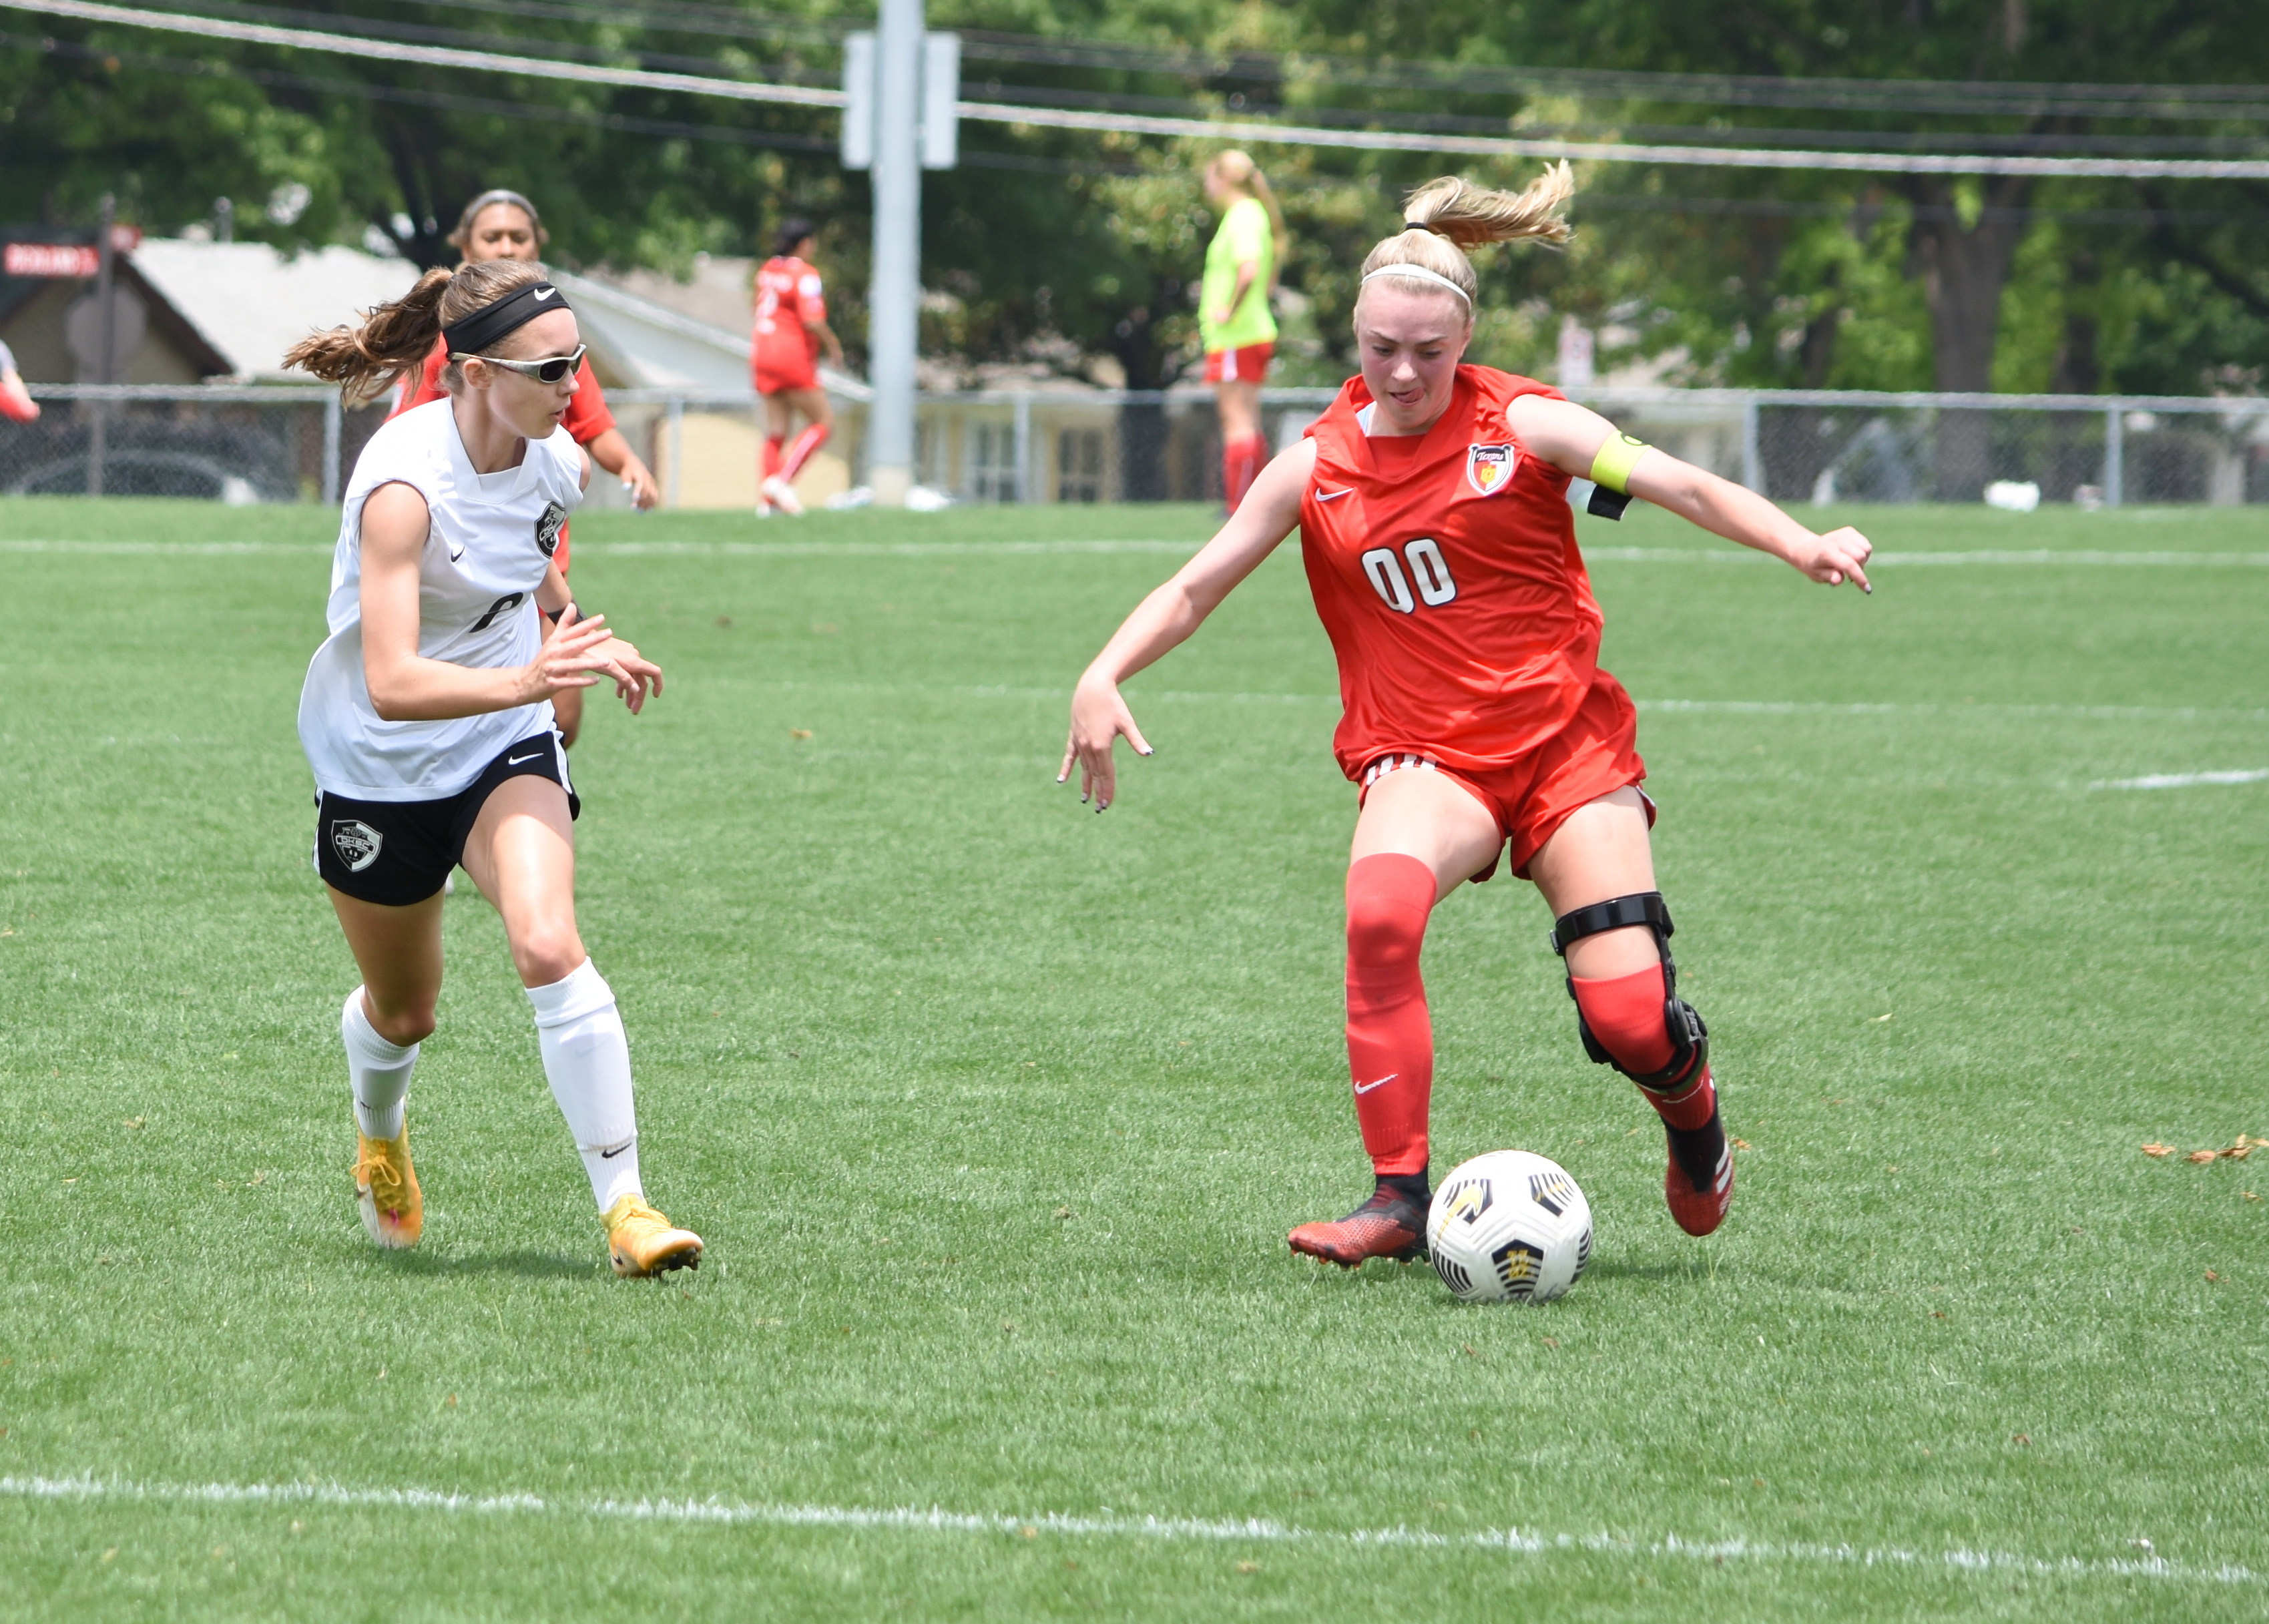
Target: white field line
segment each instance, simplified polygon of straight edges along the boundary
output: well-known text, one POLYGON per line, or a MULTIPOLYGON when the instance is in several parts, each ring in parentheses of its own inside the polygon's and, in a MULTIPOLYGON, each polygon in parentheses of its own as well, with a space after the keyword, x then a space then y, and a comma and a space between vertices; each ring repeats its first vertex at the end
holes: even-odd
POLYGON ((2258 1584, 2267 1576, 2235 1563, 2198 1567, 2159 1558, 2053 1558, 1960 1548, 1933 1554, 1897 1548, 1740 1539, 1706 1542, 1669 1535, 1652 1540, 1608 1533, 1551 1534, 1516 1527, 1449 1534, 1404 1526, 1335 1531, 1312 1529, 1264 1518, 1237 1520, 1046 1513, 1023 1517, 953 1512, 935 1507, 869 1508, 697 1500, 552 1500, 529 1494, 475 1495, 426 1489, 354 1489, 334 1484, 164 1484, 85 1477, 62 1479, 0 1476, 0 1496, 34 1501, 114 1501, 192 1505, 302 1505, 462 1515, 575 1517, 621 1521, 793 1528, 801 1527, 1077 1539, 1140 1539, 1186 1542, 1472 1549, 1527 1555, 1590 1552, 1623 1557, 1866 1567, 1897 1567, 2055 1576, 2137 1577, 2225 1584, 2258 1584))
MULTIPOLYGON (((1189 556, 1205 539, 1125 538, 1090 540, 907 542, 818 541, 768 543, 666 540, 582 543, 588 551, 607 555, 773 557, 1159 554, 1189 556)), ((1981 550, 1962 551, 1880 552, 1870 560, 1870 567, 1990 565, 2161 567, 2269 567, 2269 552, 2215 552, 1981 550)), ((225 542, 179 543, 55 538, 0 539, 0 552, 204 557, 330 554, 334 543, 225 542)), ((1600 547, 1585 550, 1586 562, 1667 564, 1771 564, 1778 561, 1748 549, 1600 547)))
MULTIPOLYGON (((2184 706, 2131 706, 2031 704, 1820 702, 1763 700, 1638 698, 1633 702, 1641 712, 1666 713, 1851 716, 1966 714, 2080 720, 2162 721, 2191 720, 2254 723, 2269 721, 2269 710, 2184 706)), ((816 682, 796 679, 758 679, 747 686, 766 690, 818 694, 861 694, 1029 700, 1068 703, 1070 688, 995 684, 942 685, 816 682)), ((1131 686, 1127 696, 1135 702, 1339 705, 1338 694, 1149 690, 1131 686)))
POLYGON ((2236 770, 2148 775, 2131 779, 2095 781, 2087 786, 2092 790, 2157 790, 2206 786, 2235 786, 2269 781, 2269 770, 2236 770))

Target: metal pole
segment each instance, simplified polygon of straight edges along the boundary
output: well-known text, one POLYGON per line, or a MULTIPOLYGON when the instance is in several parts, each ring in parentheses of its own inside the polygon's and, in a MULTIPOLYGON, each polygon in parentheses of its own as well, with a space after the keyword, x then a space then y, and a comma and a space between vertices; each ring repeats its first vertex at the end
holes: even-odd
POLYGON ((1751 491, 1763 494, 1765 489, 1760 439, 1761 406, 1753 395, 1743 403, 1741 447, 1743 485, 1751 491))
MULTIPOLYGON (((673 510, 680 506, 681 477, 683 454, 684 398, 674 396, 667 403, 668 478, 665 504, 673 510)), ((758 425, 760 439, 764 425, 760 419, 758 425)))
POLYGON ((877 33, 876 138, 871 175, 874 212, 869 312, 869 376, 875 391, 868 415, 868 481, 877 506, 902 507, 913 481, 915 365, 918 336, 920 177, 918 145, 918 121, 924 21, 923 0, 882 0, 877 33))
POLYGON ((1016 498, 1019 504, 1030 504, 1034 500, 1031 454, 1031 396, 1020 394, 1014 402, 1014 453, 1016 498))
POLYGON ((2124 504, 2124 408, 2114 406, 2106 410, 2104 463, 2103 480, 2103 501, 2107 506, 2117 507, 2124 504))
POLYGON ((322 461, 322 500, 327 506, 335 504, 340 500, 343 411, 341 399, 336 392, 325 398, 323 418, 323 444, 322 461))
MULTIPOLYGON (((100 363, 96 381, 104 385, 115 383, 115 314, 114 299, 115 251, 111 236, 115 212, 114 196, 106 192, 100 201, 97 293, 100 314, 100 363)), ((99 498, 104 494, 108 402, 92 402, 86 486, 87 496, 99 498)))

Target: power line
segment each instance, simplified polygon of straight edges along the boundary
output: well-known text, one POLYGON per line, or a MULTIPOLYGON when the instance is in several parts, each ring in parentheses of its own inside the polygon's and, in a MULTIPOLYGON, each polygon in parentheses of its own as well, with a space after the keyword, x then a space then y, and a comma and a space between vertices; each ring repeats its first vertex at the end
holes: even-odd
MULTIPOLYGON (((1526 129, 1530 137, 1570 140, 1641 138, 1708 146, 1847 147, 1910 151, 2127 154, 2256 155, 2263 151, 2263 136, 2114 136, 2067 132, 1829 131, 1751 125, 1732 127, 1555 122, 1526 129)), ((258 0, 203 0, 203 13, 382 38, 613 65, 626 55, 620 48, 261 4, 258 0)), ((1230 113, 1330 128, 1366 129, 1386 122, 1406 129, 1493 136, 1507 130, 1504 116, 1359 107, 1248 104, 1241 95, 1227 99, 1230 113)), ((1190 96, 1160 96, 1047 85, 1006 85, 995 78, 963 88, 974 100, 1208 118, 1222 109, 1190 96)), ((443 0, 450 9, 597 24, 602 16, 575 0, 443 0)), ((794 32, 768 18, 750 25, 736 16, 720 18, 702 6, 692 9, 691 26, 707 34, 774 40, 794 32)), ((713 57, 641 48, 633 54, 638 65, 723 78, 713 57)), ((767 76, 774 82, 832 85, 836 75, 775 63, 767 76)), ((641 26, 667 29, 676 13, 663 8, 604 17, 618 27, 625 15, 641 26)))
MULTIPOLYGON (((1243 141, 1253 144, 1511 159, 1571 159, 1741 168, 1908 174, 1982 174, 2114 178, 2269 179, 2269 159, 2128 159, 1968 154, 1895 154, 1841 151, 1772 150, 1326 129, 1245 121, 1220 121, 964 100, 957 105, 960 118, 1012 126, 1243 141)), ((114 5, 97 0, 0 0, 4 8, 285 48, 566 81, 817 107, 840 107, 845 96, 838 90, 581 63, 351 36, 114 5)))
MULTIPOLYGON (((1489 94, 1541 92, 1713 105, 2022 116, 2065 115, 2184 119, 2269 118, 2269 88, 2258 85, 1892 80, 1824 77, 1677 73, 1558 67, 1390 62, 1303 53, 1164 49, 1129 43, 962 29, 964 59, 1171 75, 1180 78, 1268 83, 1307 78, 1341 85, 1489 94)), ((752 39, 802 38, 832 42, 865 22, 855 18, 809 18, 715 5, 660 3, 617 7, 585 0, 430 0, 438 7, 639 26, 752 39)))
POLYGON ((793 132, 758 130, 584 110, 550 103, 506 100, 378 84, 372 81, 316 77, 210 61, 107 48, 40 36, 28 36, 0 31, 0 46, 92 62, 116 62, 180 75, 236 78, 270 86, 398 104, 512 118, 529 122, 564 123, 661 137, 698 139, 743 146, 794 151, 834 152, 839 144, 832 137, 793 132))

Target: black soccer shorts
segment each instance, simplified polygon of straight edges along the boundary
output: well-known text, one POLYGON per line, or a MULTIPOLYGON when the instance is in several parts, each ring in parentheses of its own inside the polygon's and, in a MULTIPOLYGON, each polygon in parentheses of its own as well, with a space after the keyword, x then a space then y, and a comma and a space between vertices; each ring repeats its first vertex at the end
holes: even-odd
POLYGON ((547 731, 522 738, 493 757, 473 784, 456 794, 425 801, 370 801, 318 792, 314 867, 325 883, 358 900, 388 906, 406 906, 424 901, 440 890, 451 871, 459 864, 469 833, 487 798, 504 780, 519 776, 539 776, 558 783, 567 793, 571 818, 580 816, 580 801, 566 774, 565 753, 555 732, 547 731))

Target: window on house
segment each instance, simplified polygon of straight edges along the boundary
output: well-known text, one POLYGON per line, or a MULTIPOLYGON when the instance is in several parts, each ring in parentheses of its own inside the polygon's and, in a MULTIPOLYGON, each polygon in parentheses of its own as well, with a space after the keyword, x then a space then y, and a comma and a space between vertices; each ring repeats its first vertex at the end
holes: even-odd
POLYGON ((1059 435, 1058 501, 1096 504, 1102 499, 1105 466, 1103 432, 1095 429, 1065 429, 1059 435))
POLYGON ((1018 500, 1014 424, 978 420, 970 426, 969 488, 972 499, 984 503, 999 502, 1012 503, 1018 500))

